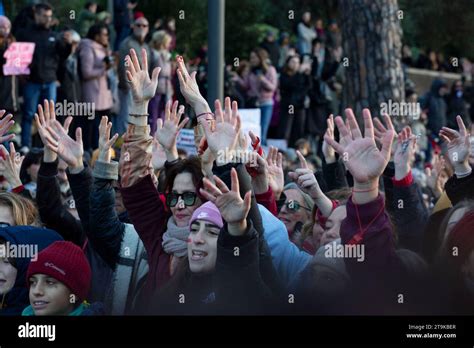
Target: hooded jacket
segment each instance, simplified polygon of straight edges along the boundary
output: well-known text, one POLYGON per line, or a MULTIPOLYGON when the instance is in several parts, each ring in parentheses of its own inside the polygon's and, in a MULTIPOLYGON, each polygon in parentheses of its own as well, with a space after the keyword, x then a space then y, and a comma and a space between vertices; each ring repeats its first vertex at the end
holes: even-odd
POLYGON ((444 86, 446 86, 446 82, 441 79, 435 79, 432 83, 431 87, 430 92, 422 98, 421 103, 422 109, 428 109, 428 121, 427 128, 431 130, 434 135, 437 136, 441 128, 447 124, 447 106, 443 96, 440 95, 440 89, 444 86))
MULTIPOLYGON (((58 233, 50 229, 27 226, 15 226, 0 229, 0 237, 9 242, 10 246, 15 245, 15 246, 32 245, 37 246, 39 252, 54 242, 64 240, 58 233)), ((0 315, 21 315, 22 311, 29 305, 29 299, 26 275, 31 258, 27 257, 20 257, 15 258, 17 273, 16 281, 13 287, 7 294, 3 295, 2 304, 0 308, 0 315)))

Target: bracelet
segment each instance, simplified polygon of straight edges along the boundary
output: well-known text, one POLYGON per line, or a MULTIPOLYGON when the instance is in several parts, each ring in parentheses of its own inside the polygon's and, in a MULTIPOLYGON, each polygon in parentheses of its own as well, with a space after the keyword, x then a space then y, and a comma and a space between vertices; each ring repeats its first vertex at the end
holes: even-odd
POLYGON ((129 116, 134 117, 147 117, 149 116, 148 112, 147 114, 129 114, 129 116))
POLYGON ((206 116, 206 120, 214 119, 214 113, 210 112, 205 112, 203 113, 202 113, 196 116, 197 119, 199 119, 199 117, 206 115, 211 115, 211 118, 207 118, 206 116))

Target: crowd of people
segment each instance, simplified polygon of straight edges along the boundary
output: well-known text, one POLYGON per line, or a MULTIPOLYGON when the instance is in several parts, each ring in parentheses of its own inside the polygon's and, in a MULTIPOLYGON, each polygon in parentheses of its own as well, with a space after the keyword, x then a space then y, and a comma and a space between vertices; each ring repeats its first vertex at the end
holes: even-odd
MULTIPOLYGON (((155 31, 147 42, 148 22, 143 15, 133 20, 132 33, 118 35, 118 63, 109 52, 109 27, 84 14, 90 25, 85 39, 68 30, 57 37, 50 29, 52 8, 44 4, 34 7, 34 30, 26 26, 16 34, 24 40, 39 40, 25 89, 21 145, 30 149, 21 153, 14 132, 13 107, 0 112, 0 163, 3 190, 0 194, 0 315, 247 314, 409 314, 472 314, 474 309, 474 138, 474 131, 463 96, 463 81, 456 82, 449 100, 446 82, 436 79, 430 92, 419 97, 412 88, 407 88, 407 99, 422 103, 422 111, 397 129, 389 115, 373 118, 370 110, 363 109, 360 126, 352 109, 343 109, 344 117, 331 115, 328 97, 337 85, 326 82, 337 75, 341 51, 335 22, 327 33, 318 19, 313 29, 309 12, 297 26, 299 41, 294 49, 287 40, 287 54, 272 49, 273 33, 250 54, 248 65, 241 64, 238 72, 231 75, 233 95, 210 106, 201 92, 199 70, 191 72, 183 56, 171 59, 173 36, 165 30, 155 31), (69 88, 61 84, 57 94, 81 92, 81 98, 66 100, 95 102, 93 119, 60 114, 55 99, 59 67, 79 67, 77 76, 68 74, 69 88), (281 93, 280 110, 294 106, 294 117, 285 117, 281 111, 280 133, 297 151, 281 151, 266 144, 274 111, 276 90, 281 93), (239 109, 243 105, 261 108, 263 136, 243 133, 239 109), (191 156, 176 147, 179 131, 194 125, 196 154, 191 156), (32 122, 42 147, 31 147, 32 122), (39 253, 20 255, 14 252, 33 245, 39 253), (308 121, 313 121, 314 132, 309 134, 308 121), (317 151, 309 139, 317 138, 317 151)), ((2 83, 14 84, 14 77, 1 75, 2 83)), ((0 17, 0 29, 9 26, 7 17, 0 17)), ((134 4, 124 3, 127 13, 131 13, 134 4)), ((93 14, 96 10, 88 4, 85 9, 93 14)), ((115 31, 130 27, 123 23, 115 31)))

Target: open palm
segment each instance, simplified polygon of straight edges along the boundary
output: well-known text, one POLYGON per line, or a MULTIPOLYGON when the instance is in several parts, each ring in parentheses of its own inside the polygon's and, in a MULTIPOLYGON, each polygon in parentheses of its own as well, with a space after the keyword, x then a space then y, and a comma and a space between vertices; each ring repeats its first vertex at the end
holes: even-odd
POLYGON ((326 135, 325 140, 341 155, 346 166, 356 181, 362 183, 372 180, 380 176, 385 168, 389 160, 392 141, 395 134, 393 130, 387 131, 381 140, 383 149, 379 150, 376 145, 374 138, 374 131, 371 114, 368 109, 363 109, 364 127, 365 125, 364 138, 362 135, 354 115, 351 109, 346 109, 346 115, 348 122, 348 128, 344 123, 341 117, 336 117, 335 121, 339 131, 341 139, 337 142, 326 135))
POLYGON ((68 135, 66 131, 58 121, 56 119, 47 129, 51 137, 46 138, 47 140, 47 146, 69 165, 74 168, 82 165, 82 158, 84 153, 82 139, 82 131, 79 126, 76 130, 76 140, 74 140, 68 135), (50 139, 54 139, 54 142, 50 139))
POLYGON ((467 162, 470 152, 470 136, 467 131, 461 116, 458 115, 456 118, 457 124, 458 122, 459 131, 454 130, 447 127, 443 127, 440 132, 440 136, 447 144, 449 159, 454 166, 467 162))
POLYGON ((240 193, 238 177, 236 170, 232 167, 231 174, 231 191, 221 179, 214 175, 215 184, 206 178, 203 180, 205 189, 200 189, 203 196, 215 204, 219 210, 224 220, 228 223, 239 223, 246 219, 250 209, 251 197, 251 192, 246 192, 244 199, 241 198, 240 193))
POLYGON ((178 112, 178 101, 175 101, 171 111, 171 100, 166 104, 165 113, 165 118, 164 122, 159 118, 157 128, 155 135, 156 139, 165 150, 170 151, 176 146, 177 137, 179 132, 185 125, 189 119, 185 118, 180 124, 179 122, 181 117, 184 112, 184 107, 181 107, 178 112))
POLYGON ((241 127, 241 121, 238 112, 237 102, 233 101, 231 109, 231 102, 228 96, 225 100, 225 109, 223 113, 220 102, 217 99, 215 103, 216 111, 216 118, 215 127, 213 130, 207 121, 202 123, 205 133, 208 145, 215 157, 219 157, 218 154, 220 150, 229 151, 233 151, 236 145, 241 127))
POLYGON ((148 71, 148 60, 146 50, 142 48, 142 65, 139 61, 135 50, 131 48, 130 53, 131 54, 126 56, 126 74, 129 81, 132 96, 135 103, 140 103, 148 101, 155 95, 158 82, 158 78, 161 68, 156 68, 153 70, 151 80, 148 71))

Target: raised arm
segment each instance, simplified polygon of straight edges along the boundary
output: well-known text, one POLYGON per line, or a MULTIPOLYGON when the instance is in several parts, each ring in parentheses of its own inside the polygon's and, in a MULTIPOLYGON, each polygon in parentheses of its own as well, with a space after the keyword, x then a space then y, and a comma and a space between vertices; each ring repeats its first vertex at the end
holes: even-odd
MULTIPOLYGON (((61 194, 58 179, 57 181, 58 166, 57 155, 52 148, 58 148, 59 142, 52 137, 49 130, 56 121, 54 102, 50 101, 44 100, 44 107, 38 104, 38 112, 35 116, 38 131, 45 147, 43 158, 38 174, 37 191, 36 199, 41 219, 47 226, 55 230, 63 236, 65 240, 69 240, 82 247, 86 237, 80 222, 71 215, 64 206, 61 201, 61 194)), ((73 118, 67 118, 64 127, 66 133, 73 118)))
POLYGON ((386 132, 381 140, 382 146, 381 151, 376 147, 374 136, 374 130, 369 109, 363 109, 363 114, 365 130, 363 137, 351 108, 345 110, 348 122, 348 128, 344 123, 341 117, 336 117, 335 121, 342 139, 338 142, 326 136, 325 140, 346 160, 346 166, 354 178, 354 184, 353 193, 347 204, 347 218, 342 222, 340 234, 342 243, 353 245, 362 244, 365 249, 365 262, 359 262, 354 258, 346 258, 345 261, 350 275, 355 277, 357 281, 368 282, 372 285, 379 285, 393 272, 392 268, 397 261, 392 229, 385 211, 383 198, 379 195, 378 182, 390 158, 391 148, 394 135, 394 131, 390 130, 386 132))
POLYGON ((300 167, 293 172, 289 173, 290 178, 298 185, 301 190, 311 196, 314 202, 317 206, 323 217, 329 217, 333 209, 333 204, 331 200, 323 193, 318 183, 314 174, 311 169, 309 169, 308 165, 303 155, 297 150, 297 155, 299 159, 300 163, 300 167))
POLYGON ((125 224, 120 221, 115 210, 115 194, 113 186, 113 182, 118 180, 118 162, 111 161, 111 148, 119 136, 116 134, 110 139, 110 132, 112 125, 108 120, 107 116, 103 116, 100 123, 99 130, 99 155, 94 167, 93 174, 94 180, 90 197, 90 220, 89 239, 94 243, 94 247, 104 260, 114 269, 119 258, 120 252, 120 248, 125 228, 125 224))
POLYGON ((470 136, 467 131, 461 116, 458 115, 456 119, 460 131, 458 131, 445 127, 442 128, 440 132, 440 136, 447 144, 449 161, 450 161, 454 169, 454 176, 449 179, 445 186, 446 192, 453 205, 466 198, 473 199, 474 197, 474 177, 472 169, 469 163, 469 155, 471 151, 470 140, 470 136))

